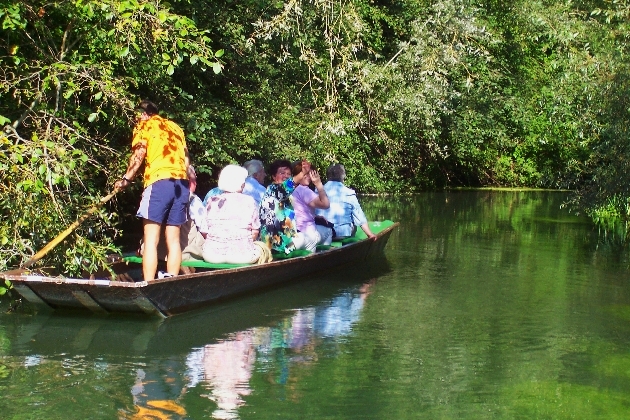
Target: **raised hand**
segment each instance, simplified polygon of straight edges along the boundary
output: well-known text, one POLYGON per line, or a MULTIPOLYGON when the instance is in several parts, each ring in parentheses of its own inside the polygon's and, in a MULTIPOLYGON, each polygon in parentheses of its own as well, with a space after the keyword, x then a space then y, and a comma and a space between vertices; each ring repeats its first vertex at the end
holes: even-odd
POLYGON ((316 170, 310 170, 309 174, 310 176, 311 182, 316 186, 321 184, 321 178, 319 174, 316 170))

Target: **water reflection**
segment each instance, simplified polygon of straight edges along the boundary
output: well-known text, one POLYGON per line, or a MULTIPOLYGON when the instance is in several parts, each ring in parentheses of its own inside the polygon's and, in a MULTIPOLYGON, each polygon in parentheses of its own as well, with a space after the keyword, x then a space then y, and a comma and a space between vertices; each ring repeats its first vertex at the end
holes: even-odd
POLYGON ((0 401, 2 417, 13 418, 27 411, 34 417, 55 418, 65 412, 64 418, 171 419, 206 418, 232 419, 239 417, 239 410, 253 393, 252 376, 281 385, 289 383, 293 369, 318 360, 321 344, 351 333, 371 287, 369 281, 390 271, 386 259, 378 259, 360 268, 352 267, 334 272, 164 320, 147 318, 75 315, 71 313, 20 313, 0 316, 0 388, 4 396, 0 401), (94 415, 94 408, 99 407, 100 415, 94 415))
POLYGON ((2 418, 178 419, 233 418, 358 418, 362 419, 409 418, 487 419, 550 418, 627 419, 630 405, 630 288, 628 284, 629 254, 602 245, 593 226, 561 210, 562 195, 539 192, 465 192, 422 195, 399 200, 361 200, 370 217, 401 220, 401 227, 392 234, 386 251, 387 264, 378 263, 359 275, 354 267, 165 320, 82 316, 0 314, 0 413, 2 418))
POLYGON ((120 413, 121 418, 137 420, 146 419, 170 419, 175 416, 179 418, 185 417, 187 413, 181 402, 186 390, 184 380, 181 374, 182 364, 177 360, 166 360, 136 370, 135 381, 131 389, 135 411, 129 415, 122 409, 120 413))
MULTIPOLYGON (((314 348, 317 340, 334 339, 351 333, 353 325, 358 321, 370 289, 371 283, 366 283, 357 290, 342 293, 326 304, 294 310, 292 315, 283 319, 272 327, 257 327, 231 334, 228 338, 193 350, 186 358, 188 383, 186 388, 202 387, 207 393, 201 395, 216 403, 216 408, 212 413, 212 417, 218 419, 238 419, 238 408, 245 404, 245 397, 252 392, 249 383, 257 360, 260 371, 271 371, 275 365, 283 366, 273 381, 282 385, 287 383, 293 365, 308 363, 317 358, 314 348)), ((146 407, 139 407, 137 412, 146 412, 146 407)), ((178 407, 176 398, 171 405, 178 407)))
POLYGON ((199 382, 209 392, 203 396, 208 398, 216 404, 217 409, 213 411, 212 417, 219 419, 232 419, 237 418, 237 409, 244 404, 243 396, 249 395, 251 391, 249 383, 256 358, 255 341, 256 329, 235 333, 230 339, 214 344, 207 345, 192 352, 187 361, 189 372, 193 372, 191 386, 196 386, 199 382))

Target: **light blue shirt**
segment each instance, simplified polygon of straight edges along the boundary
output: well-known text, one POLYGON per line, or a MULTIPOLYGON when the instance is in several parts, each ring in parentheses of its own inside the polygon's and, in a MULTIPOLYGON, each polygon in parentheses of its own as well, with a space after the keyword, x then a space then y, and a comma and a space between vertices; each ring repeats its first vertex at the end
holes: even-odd
POLYGON ((191 194, 189 205, 189 215, 192 220, 195 224, 197 228, 200 233, 208 233, 207 225, 206 220, 206 209, 201 200, 197 195, 191 194))
POLYGON ((367 223, 367 219, 358 201, 355 191, 345 186, 342 182, 334 181, 329 181, 323 186, 330 201, 330 207, 327 209, 316 209, 316 214, 325 217, 328 221, 333 223, 336 235, 337 237, 350 236, 353 234, 354 226, 360 226, 367 223))
POLYGON ((224 191, 220 189, 217 186, 209 191, 208 192, 204 198, 203 202, 203 206, 206 207, 207 207, 208 202, 211 197, 222 194, 224 191))
POLYGON ((245 184, 242 193, 246 195, 251 196, 255 201, 258 206, 260 203, 266 190, 266 188, 253 178, 249 176, 245 180, 245 184))

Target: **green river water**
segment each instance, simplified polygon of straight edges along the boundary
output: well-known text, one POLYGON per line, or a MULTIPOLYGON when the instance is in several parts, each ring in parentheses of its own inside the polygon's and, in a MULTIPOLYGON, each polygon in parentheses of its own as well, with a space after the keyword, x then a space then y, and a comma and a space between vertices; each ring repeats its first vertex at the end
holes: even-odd
POLYGON ((20 311, 0 315, 0 419, 554 419, 630 419, 630 284, 628 250, 612 237, 603 234, 586 219, 572 216, 560 206, 567 194, 554 192, 477 191, 424 194, 394 199, 363 197, 364 209, 371 219, 391 219, 402 223, 389 240, 384 259, 361 268, 351 267, 164 320, 138 317, 112 317, 20 311))

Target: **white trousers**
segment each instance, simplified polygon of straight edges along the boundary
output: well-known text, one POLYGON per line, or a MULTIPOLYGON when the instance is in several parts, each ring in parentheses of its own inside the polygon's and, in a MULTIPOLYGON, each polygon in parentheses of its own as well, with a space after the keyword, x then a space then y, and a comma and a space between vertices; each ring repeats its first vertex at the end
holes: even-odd
POLYGON ((330 245, 332 241, 332 229, 328 228, 324 226, 316 225, 316 230, 309 230, 304 232, 300 232, 293 238, 293 242, 297 249, 304 249, 312 252, 316 252, 316 246, 320 244, 326 245, 330 245))

